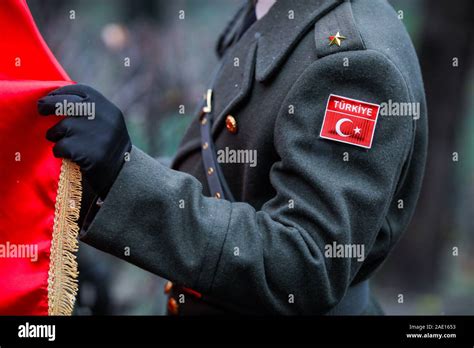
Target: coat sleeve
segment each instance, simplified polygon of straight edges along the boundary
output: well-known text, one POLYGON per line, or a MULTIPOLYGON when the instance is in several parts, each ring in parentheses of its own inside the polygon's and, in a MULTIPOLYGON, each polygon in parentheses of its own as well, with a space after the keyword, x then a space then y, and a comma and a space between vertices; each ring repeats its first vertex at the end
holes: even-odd
POLYGON ((192 176, 166 168, 136 148, 132 152, 131 161, 127 162, 83 240, 94 246, 131 262, 154 273, 225 301, 274 313, 325 313, 341 300, 362 264, 355 258, 325 258, 325 246, 332 243, 365 245, 365 257, 369 254, 384 220, 412 142, 413 126, 411 117, 379 117, 371 150, 319 138, 328 96, 333 94, 378 104, 389 101, 410 102, 409 90, 398 68, 383 55, 374 51, 354 51, 334 54, 318 60, 308 67, 288 92, 275 121, 274 140, 279 159, 272 167, 269 178, 277 194, 257 211, 247 203, 233 203, 203 196, 201 184, 192 176))

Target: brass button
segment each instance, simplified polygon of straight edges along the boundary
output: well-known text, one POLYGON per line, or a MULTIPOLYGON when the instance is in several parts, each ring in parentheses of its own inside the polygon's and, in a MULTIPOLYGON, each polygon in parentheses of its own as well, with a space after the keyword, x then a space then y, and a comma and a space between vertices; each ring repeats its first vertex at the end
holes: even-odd
POLYGON ((171 291, 173 287, 173 283, 170 281, 168 281, 165 285, 165 286, 164 290, 165 294, 169 294, 171 291))
POLYGON ((213 167, 209 167, 207 173, 209 174, 207 175, 211 175, 215 172, 214 171, 213 167))
POLYGON ((220 199, 221 197, 221 195, 218 191, 215 195, 215 198, 220 199))
POLYGON ((235 134, 237 131, 237 123, 235 119, 232 115, 228 115, 226 119, 226 127, 229 132, 233 134, 235 134))
POLYGON ((206 141, 202 146, 202 147, 205 151, 209 146, 209 145, 206 141))
POLYGON ((168 309, 169 313, 173 315, 177 315, 178 314, 179 306, 177 302, 174 298, 171 297, 168 301, 168 309))
POLYGON ((204 125, 207 123, 207 117, 206 119, 205 117, 201 119, 201 124, 204 125))

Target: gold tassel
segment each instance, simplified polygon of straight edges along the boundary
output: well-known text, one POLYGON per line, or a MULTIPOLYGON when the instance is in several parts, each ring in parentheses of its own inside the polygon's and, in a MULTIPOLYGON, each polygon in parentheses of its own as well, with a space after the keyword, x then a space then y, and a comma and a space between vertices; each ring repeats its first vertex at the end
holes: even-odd
POLYGON ((50 262, 50 266, 48 278, 48 315, 71 315, 73 310, 78 289, 77 276, 78 278, 78 267, 75 253, 78 251, 78 243, 77 238, 79 230, 77 223, 80 212, 82 194, 81 175, 80 168, 75 164, 68 160, 63 160, 59 180, 55 209, 55 213, 51 246, 50 262))

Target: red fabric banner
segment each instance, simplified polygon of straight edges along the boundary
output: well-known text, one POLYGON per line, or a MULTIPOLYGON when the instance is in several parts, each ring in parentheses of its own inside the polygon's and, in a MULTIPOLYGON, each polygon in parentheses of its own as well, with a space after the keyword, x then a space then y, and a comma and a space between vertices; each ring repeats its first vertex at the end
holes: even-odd
POLYGON ((77 227, 74 222, 77 218, 80 206, 80 173, 77 167, 71 163, 53 157, 52 144, 45 139, 45 132, 60 119, 40 117, 37 111, 37 100, 56 88, 72 83, 44 42, 33 20, 25 0, 2 0, 0 4, 0 30, 2 34, 0 40, 0 87, 0 167, 1 171, 0 190, 0 315, 31 315, 70 314, 74 303, 76 288, 77 267, 73 253, 77 248, 77 227))

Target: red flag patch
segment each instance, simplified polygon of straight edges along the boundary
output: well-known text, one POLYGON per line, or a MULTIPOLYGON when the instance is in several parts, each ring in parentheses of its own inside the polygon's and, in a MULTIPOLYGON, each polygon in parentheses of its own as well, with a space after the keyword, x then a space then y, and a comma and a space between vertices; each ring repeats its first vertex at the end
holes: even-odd
POLYGON ((365 102, 331 94, 328 100, 320 136, 322 138, 328 139, 370 149, 372 145, 373 137, 380 107, 379 105, 365 102))

